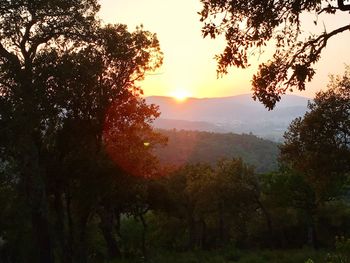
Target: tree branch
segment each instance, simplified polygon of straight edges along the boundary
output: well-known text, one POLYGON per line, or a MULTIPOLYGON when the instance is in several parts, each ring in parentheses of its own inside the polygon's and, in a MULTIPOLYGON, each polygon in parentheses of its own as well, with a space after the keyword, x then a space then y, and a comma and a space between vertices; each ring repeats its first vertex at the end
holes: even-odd
POLYGON ((345 11, 350 10, 350 5, 346 5, 344 4, 344 0, 338 0, 337 3, 338 1, 338 6, 340 10, 345 11))
MULTIPOLYGON (((332 37, 347 30, 350 30, 350 24, 345 26, 344 26, 332 31, 333 32, 327 33, 325 32, 316 38, 312 40, 306 42, 300 50, 293 56, 291 61, 289 62, 287 66, 288 68, 292 67, 296 60, 297 60, 298 56, 306 52, 306 49, 311 48, 313 52, 312 52, 314 59, 309 60, 305 65, 308 66, 314 62, 317 58, 323 49, 327 44, 328 40, 332 37)), ((296 75, 295 71, 287 82, 287 86, 290 86, 289 85, 292 80, 296 75)))

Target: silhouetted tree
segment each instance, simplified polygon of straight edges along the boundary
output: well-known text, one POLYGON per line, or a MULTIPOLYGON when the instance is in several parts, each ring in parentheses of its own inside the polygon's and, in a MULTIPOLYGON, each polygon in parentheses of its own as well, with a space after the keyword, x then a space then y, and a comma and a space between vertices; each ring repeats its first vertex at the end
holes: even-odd
POLYGON ((94 16, 99 8, 95 0, 61 1, 9 1, 5 0, 0 2, 0 61, 1 127, 2 147, 6 150, 5 154, 9 153, 19 162, 20 179, 24 184, 26 199, 30 208, 33 232, 40 262, 53 262, 52 242, 50 236, 48 218, 47 195, 45 184, 45 177, 40 162, 40 150, 42 143, 42 134, 48 118, 53 112, 45 107, 45 102, 41 100, 49 90, 35 82, 40 74, 37 70, 36 60, 41 53, 54 47, 60 48, 65 43, 72 43, 76 40, 80 41, 90 35, 95 22, 94 16))
POLYGON ((330 38, 350 30, 350 25, 346 22, 343 26, 328 32, 325 28, 324 33, 311 35, 303 40, 301 14, 306 12, 313 13, 318 16, 324 13, 329 14, 335 14, 340 10, 349 9, 342 0, 338 0, 338 5, 332 1, 326 1, 314 0, 310 1, 290 0, 265 1, 253 0, 249 1, 211 0, 201 0, 203 8, 200 14, 204 25, 202 31, 205 38, 208 34, 212 39, 222 34, 226 37, 226 46, 222 54, 216 56, 218 63, 217 74, 226 74, 228 67, 233 66, 244 68, 249 66, 248 56, 256 50, 261 50, 269 43, 274 42, 276 47, 273 57, 266 63, 261 64, 258 71, 253 77, 252 81, 254 93, 253 98, 262 102, 267 108, 272 109, 286 91, 296 89, 305 90, 305 82, 311 80, 315 74, 314 65, 319 59, 330 38))
MULTIPOLYGON (((1 1, 0 14, 0 70, 0 146, 2 162, 13 161, 18 177, 12 182, 20 186, 15 188, 30 212, 22 216, 31 218, 32 243, 35 250, 34 262, 53 262, 56 254, 62 262, 86 262, 88 253, 86 245, 87 225, 97 211, 109 211, 111 200, 117 182, 111 179, 117 174, 150 175, 156 160, 149 151, 160 139, 151 129, 150 123, 159 113, 154 105, 148 106, 140 96, 143 92, 134 82, 142 79, 147 71, 157 68, 162 62, 162 56, 156 36, 140 28, 131 33, 122 25, 101 27, 94 17, 99 8, 95 0, 63 1, 1 1), (118 153, 123 159, 115 158, 113 147, 118 153)), ((105 225, 109 215, 100 212, 101 226, 109 249, 113 243, 105 225)))
MULTIPOLYGON (((156 158, 151 154, 151 150, 155 145, 164 140, 151 128, 151 123, 159 114, 156 105, 146 105, 145 100, 140 97, 142 90, 135 85, 135 81, 143 79, 146 72, 159 67, 162 61, 162 56, 156 36, 140 28, 131 34, 124 25, 109 25, 103 28, 96 29, 97 40, 89 42, 77 49, 72 49, 59 53, 47 53, 40 57, 43 65, 42 76, 43 81, 49 80, 46 84, 52 91, 54 104, 59 112, 59 125, 54 127, 54 131, 47 142, 50 146, 48 154, 54 157, 59 168, 52 172, 49 177, 52 189, 57 196, 57 202, 66 204, 65 214, 75 226, 68 232, 76 232, 70 238, 70 250, 75 252, 73 256, 78 262, 86 262, 88 254, 87 241, 87 228, 91 219, 98 215, 100 220, 99 226, 106 242, 109 258, 121 255, 114 229, 118 216, 131 206, 132 195, 137 195, 132 189, 133 180, 125 179, 127 175, 144 177, 151 176, 156 166, 156 158), (61 185, 61 189, 56 188, 61 185), (68 206, 69 198, 70 210, 68 206)), ((67 252, 63 245, 60 250, 67 252)), ((61 221, 61 230, 64 225, 61 221)))
POLYGON ((327 91, 322 91, 317 94, 313 102, 309 102, 309 110, 303 118, 298 118, 292 122, 288 130, 285 135, 285 141, 281 148, 281 159, 292 168, 302 173, 315 194, 314 203, 314 208, 318 207, 328 200, 341 194, 342 186, 349 173, 350 165, 350 80, 350 72, 348 66, 344 76, 332 77, 327 91))

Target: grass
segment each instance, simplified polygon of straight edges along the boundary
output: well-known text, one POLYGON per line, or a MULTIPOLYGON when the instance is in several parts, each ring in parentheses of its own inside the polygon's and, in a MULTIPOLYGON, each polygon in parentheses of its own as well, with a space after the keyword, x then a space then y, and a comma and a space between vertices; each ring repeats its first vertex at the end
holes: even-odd
MULTIPOLYGON (((165 251, 157 253, 153 253, 148 260, 149 263, 304 263, 309 260, 309 262, 320 263, 325 262, 327 253, 324 251, 316 251, 311 249, 289 250, 267 250, 245 251, 234 249, 224 249, 226 250, 205 251, 181 252, 169 252, 165 251)), ((137 259, 133 259, 117 261, 112 262, 114 263, 140 263, 144 261, 141 258, 137 259)))

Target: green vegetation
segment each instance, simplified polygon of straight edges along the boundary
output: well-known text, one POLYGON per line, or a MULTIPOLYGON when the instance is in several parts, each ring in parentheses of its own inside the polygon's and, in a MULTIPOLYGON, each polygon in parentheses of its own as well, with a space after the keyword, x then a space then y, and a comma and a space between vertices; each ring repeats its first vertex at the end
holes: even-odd
POLYGON ((258 250, 253 252, 237 250, 238 249, 230 249, 225 249, 208 252, 202 251, 171 254, 159 254, 159 256, 155 256, 154 263, 168 262, 171 263, 202 263, 200 262, 209 263, 262 263, 303 263, 310 259, 314 262, 325 262, 326 253, 322 251, 317 252, 309 249, 299 250, 287 250, 283 251, 275 250, 258 250))
POLYGON ((248 164, 254 166, 258 173, 270 172, 277 169, 278 144, 264 139, 259 138, 251 134, 242 134, 242 135, 231 133, 223 134, 197 131, 173 130, 160 130, 160 132, 168 138, 168 143, 166 147, 158 147, 156 153, 161 163, 171 165, 182 165, 188 163, 194 163, 203 162, 208 163, 214 166, 220 158, 240 158, 248 164))

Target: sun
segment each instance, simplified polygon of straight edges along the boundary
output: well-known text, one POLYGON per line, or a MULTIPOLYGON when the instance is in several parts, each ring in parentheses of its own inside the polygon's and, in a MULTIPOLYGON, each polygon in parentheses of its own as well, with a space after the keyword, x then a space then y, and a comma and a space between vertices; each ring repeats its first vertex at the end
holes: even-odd
POLYGON ((171 95, 176 101, 181 102, 185 101, 189 96, 190 95, 189 92, 183 89, 178 89, 174 91, 171 94, 171 95))

